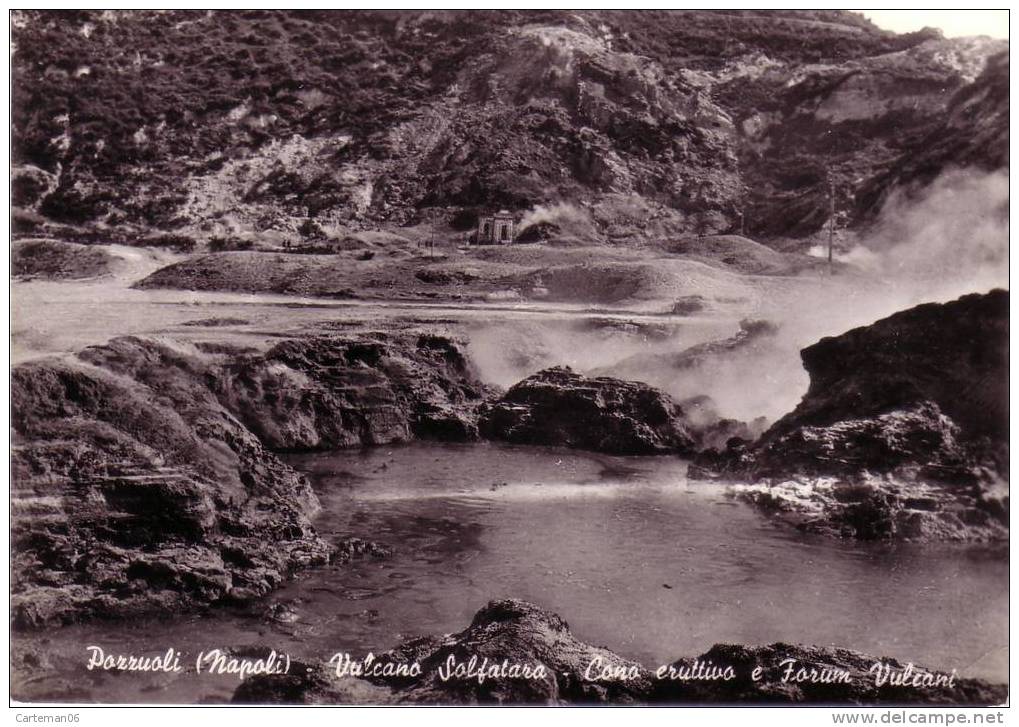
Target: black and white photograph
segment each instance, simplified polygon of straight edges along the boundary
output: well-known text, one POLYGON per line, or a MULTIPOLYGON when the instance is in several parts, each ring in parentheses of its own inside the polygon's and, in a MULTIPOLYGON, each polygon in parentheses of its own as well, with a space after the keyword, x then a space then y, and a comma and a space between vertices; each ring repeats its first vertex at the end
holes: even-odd
POLYGON ((40 705, 62 705, 62 722, 90 722, 81 708, 105 706, 784 707, 812 708, 817 725, 854 721, 860 708, 945 710, 996 725, 1009 701, 1009 10, 954 10, 380 9, 9 10, 9 702, 24 723, 40 705))

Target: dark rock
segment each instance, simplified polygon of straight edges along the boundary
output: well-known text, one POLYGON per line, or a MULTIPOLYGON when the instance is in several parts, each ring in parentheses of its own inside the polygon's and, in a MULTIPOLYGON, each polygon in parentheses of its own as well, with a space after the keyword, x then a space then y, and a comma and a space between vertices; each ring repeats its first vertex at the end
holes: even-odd
POLYGON ((720 357, 730 358, 734 353, 753 353, 762 342, 772 338, 777 334, 779 328, 776 324, 763 320, 743 319, 739 324, 739 331, 729 338, 718 341, 711 341, 693 346, 670 358, 671 366, 681 370, 690 369, 709 364, 720 357))
POLYGON ((690 477, 723 476, 734 479, 763 480, 774 485, 737 490, 738 496, 777 511, 794 515, 802 527, 864 538, 905 537, 909 538, 988 539, 1007 537, 1008 430, 1008 292, 997 290, 981 295, 968 295, 947 304, 924 304, 836 337, 826 338, 801 353, 811 380, 809 390, 795 410, 780 419, 752 444, 736 439, 723 450, 697 454, 690 477), (783 484, 782 479, 835 478, 834 488, 815 481, 812 497, 804 496, 798 483, 783 484), (843 487, 863 483, 868 494, 847 500, 843 487))
POLYGON ((310 450, 405 441, 415 438, 466 441, 478 438, 475 411, 485 391, 457 343, 431 335, 374 335, 352 338, 319 338, 283 341, 266 354, 237 360, 224 367, 214 387, 220 399, 265 445, 282 450, 310 450))
POLYGON ((486 408, 481 416, 480 429, 485 437, 514 443, 573 447, 615 454, 650 454, 693 451, 693 441, 684 426, 681 409, 665 394, 645 384, 604 377, 586 378, 565 367, 554 367, 537 373, 511 387, 503 397, 486 408))
POLYGON ((319 507, 308 480, 283 463, 269 449, 328 448, 429 437, 462 440, 476 438, 475 410, 484 392, 457 344, 441 337, 415 334, 379 336, 284 341, 265 354, 200 350, 184 344, 127 337, 85 350, 75 359, 32 362, 12 369, 12 423, 16 445, 12 458, 12 609, 15 626, 31 627, 95 617, 121 617, 200 608, 213 603, 243 601, 269 593, 298 568, 359 555, 386 556, 386 548, 357 539, 343 542, 336 551, 318 537, 309 519, 319 507))
POLYGON ((759 476, 782 476, 792 471, 812 475, 855 474, 863 471, 887 472, 909 464, 955 464, 965 461, 965 453, 959 441, 960 434, 958 426, 941 412, 935 403, 925 402, 914 407, 884 413, 871 417, 849 418, 824 426, 800 425, 783 434, 776 434, 774 429, 769 431, 758 447, 755 462, 755 474, 759 476))
POLYGON ((250 321, 244 319, 232 317, 212 317, 210 318, 198 319, 184 322, 179 325, 193 327, 211 327, 209 328, 249 325, 250 321))
MULTIPOLYGON (((379 657, 380 662, 421 665, 420 677, 374 678, 370 681, 379 687, 388 687, 390 700, 400 703, 431 704, 631 704, 645 701, 652 685, 648 670, 603 648, 593 647, 574 638, 563 619, 532 604, 516 600, 493 601, 477 613, 467 630, 445 637, 428 637, 412 640, 379 657), (437 670, 449 668, 451 661, 467 666, 473 656, 476 669, 499 668, 505 663, 531 667, 532 678, 503 676, 480 679, 476 676, 442 680, 437 670), (606 667, 631 670, 633 679, 603 682, 586 681, 583 674, 593 659, 600 658, 606 667)), ((274 675, 248 679, 235 696, 235 701, 251 702, 253 696, 271 703, 348 703, 350 684, 359 680, 320 670, 297 679, 280 679, 274 675)))
POLYGON ((341 540, 336 548, 336 558, 342 561, 346 561, 358 556, 368 556, 379 559, 389 558, 392 554, 392 549, 375 542, 368 541, 355 537, 352 537, 341 540))
POLYGON ((266 621, 287 624, 299 621, 301 617, 299 613, 294 607, 294 603, 276 601, 269 604, 261 614, 262 618, 266 621))
POLYGON ((388 655, 395 662, 418 662, 424 674, 418 679, 387 680, 403 702, 481 704, 488 703, 634 703, 650 686, 649 674, 643 668, 604 649, 588 645, 574 638, 563 618, 527 602, 516 600, 492 601, 475 615, 470 626, 460 633, 441 639, 430 637, 406 642, 388 655), (438 676, 438 667, 448 667, 451 657, 458 664, 468 664, 471 657, 476 657, 479 669, 486 658, 490 667, 504 663, 544 667, 545 678, 492 678, 480 683, 476 677, 443 681, 438 676), (584 671, 594 658, 601 658, 607 668, 633 669, 634 679, 602 683, 584 680, 584 671))
MULTIPOLYGON (((959 437, 971 441, 985 436, 994 442, 1006 442, 1008 433, 1008 366, 1009 292, 996 290, 986 294, 965 296, 948 304, 924 304, 836 337, 826 338, 802 351, 803 363, 811 378, 810 388, 796 409, 778 422, 762 437, 761 449, 803 427, 832 427, 836 424, 895 412, 912 411, 931 403, 959 428, 959 437)), ((940 443, 920 434, 919 448, 951 446, 955 438, 939 434, 940 443)), ((937 414, 930 409, 922 415, 931 420, 937 414)), ((894 467, 901 460, 893 456, 888 462, 894 467)), ((943 431, 952 426, 945 424, 932 427, 943 431)))

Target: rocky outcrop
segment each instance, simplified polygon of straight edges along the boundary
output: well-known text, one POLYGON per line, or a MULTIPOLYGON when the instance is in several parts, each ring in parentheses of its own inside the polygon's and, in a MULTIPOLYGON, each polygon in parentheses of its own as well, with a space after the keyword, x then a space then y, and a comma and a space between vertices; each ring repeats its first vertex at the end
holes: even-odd
POLYGON ((732 336, 725 339, 698 344, 685 349, 668 360, 672 367, 681 370, 687 370, 711 365, 721 357, 729 358, 735 355, 754 355, 776 335, 779 329, 777 325, 767 320, 744 319, 739 322, 739 330, 732 336))
POLYGON ((920 537, 983 538, 1007 536, 1008 408, 1008 292, 998 290, 982 295, 969 295, 947 304, 925 304, 805 348, 801 355, 811 379, 809 390, 795 410, 776 422, 757 442, 734 441, 725 451, 700 454, 690 474, 698 477, 711 472, 738 479, 767 480, 778 488, 738 490, 752 501, 780 511, 796 514, 804 526, 868 537, 920 537), (816 481, 805 499, 799 486, 806 477, 816 481), (831 487, 818 485, 819 478, 835 478, 831 487))
MULTIPOLYGON (((989 448, 1008 445, 1008 292, 998 290, 982 295, 969 295, 951 303, 922 305, 835 337, 826 338, 802 351, 803 364, 811 378, 810 388, 799 405, 767 431, 756 447, 757 471, 762 474, 780 474, 791 470, 824 473, 893 470, 905 465, 944 465, 962 473, 958 466, 970 446, 989 448)), ((997 470, 1005 461, 990 459, 986 463, 997 470)))
MULTIPOLYGON (((605 649, 586 644, 573 636, 562 617, 520 600, 492 601, 475 615, 469 627, 456 634, 413 639, 378 657, 377 663, 408 667, 418 664, 419 676, 374 677, 362 680, 374 688, 366 694, 368 703, 458 704, 635 704, 645 700, 651 689, 651 679, 644 668, 605 649), (627 669, 637 674, 636 679, 599 683, 584 679, 584 669, 597 658, 607 667, 627 669), (503 670, 500 675, 478 678, 477 674, 492 667, 503 670), (508 668, 515 664, 521 671, 511 677, 508 668), (455 678, 441 679, 441 673, 460 674, 455 678), (474 676, 467 677, 468 664, 474 676)), ((357 695, 364 690, 356 686, 361 680, 347 676, 337 677, 335 665, 296 670, 298 674, 262 676, 247 679, 234 695, 234 703, 332 704, 358 703, 357 695)))
POLYGON ((26 240, 11 244, 11 275, 20 277, 50 279, 76 279, 93 277, 109 273, 114 266, 115 258, 107 251, 103 249, 53 240, 26 240))
POLYGON ((654 454, 693 451, 694 442, 683 421, 683 412, 668 395, 645 384, 604 377, 587 378, 566 367, 553 367, 534 374, 510 388, 503 397, 485 408, 480 421, 481 432, 487 438, 515 443, 573 447, 615 454, 654 454))
POLYGON ((893 191, 904 189, 915 193, 948 169, 964 167, 986 170, 1007 169, 1009 165, 1009 100, 1009 53, 1001 52, 988 58, 985 69, 974 82, 961 88, 952 98, 939 124, 912 144, 891 166, 866 183, 856 197, 858 212, 866 219, 872 219, 893 191))
POLYGON ((759 647, 719 644, 694 659, 687 658, 652 669, 576 639, 562 617, 522 600, 493 601, 478 612, 469 627, 459 633, 411 640, 377 658, 375 666, 405 667, 402 675, 359 677, 337 674, 336 666, 301 665, 286 675, 261 675, 247 679, 234 694, 235 703, 336 704, 684 704, 957 704, 982 705, 999 704, 1007 698, 1007 687, 976 680, 939 673, 886 658, 877 658, 844 649, 796 646, 780 643, 759 647), (917 676, 942 677, 942 683, 915 687, 910 679, 917 676), (897 677, 909 673, 904 685, 899 679, 880 680, 881 675, 897 677), (415 663, 420 671, 414 677, 407 674, 415 663))
POLYGON ((283 341, 264 355, 236 359, 222 368, 213 386, 219 398, 268 447, 279 450, 306 450, 377 444, 421 438, 448 441, 467 441, 478 438, 475 411, 486 392, 460 348, 448 339, 428 334, 397 336, 377 334, 348 339, 322 338, 283 341))
POLYGON ((1009 534, 1009 495, 1007 483, 978 483, 960 488, 889 475, 883 476, 864 474, 852 480, 831 477, 783 478, 730 486, 730 495, 795 525, 801 530, 832 536, 866 540, 899 539, 922 541, 1007 541, 1009 534))
POLYGON ((197 608, 211 602, 261 595, 276 586, 296 567, 328 561, 330 548, 317 537, 309 521, 318 503, 307 481, 277 459, 219 403, 203 381, 212 368, 196 353, 138 339, 118 339, 103 347, 87 350, 76 359, 25 364, 12 370, 12 422, 15 434, 12 458, 12 609, 15 626, 30 627, 100 616, 117 617, 197 608))
MULTIPOLYGON (((27 363, 12 369, 12 611, 16 626, 31 627, 97 616, 114 617, 189 609, 262 595, 280 584, 295 569, 331 559, 335 550, 318 537, 309 519, 319 506, 307 480, 273 455, 272 449, 312 449, 408 440, 417 437, 462 440, 476 436, 472 409, 481 392, 457 346, 452 341, 426 334, 284 341, 265 354, 239 354, 217 346, 209 353, 181 342, 127 337, 86 349, 76 357, 27 363)), ((349 557, 349 548, 340 548, 337 558, 349 557)))
POLYGON ((479 426, 483 437, 512 443, 571 447, 621 455, 662 454, 684 454, 724 448, 730 439, 752 440, 763 430, 763 420, 747 423, 719 416, 714 400, 706 396, 690 397, 677 403, 666 393, 645 383, 604 376, 589 377, 575 373, 568 367, 553 367, 539 372, 513 386, 499 399, 483 407, 479 426))

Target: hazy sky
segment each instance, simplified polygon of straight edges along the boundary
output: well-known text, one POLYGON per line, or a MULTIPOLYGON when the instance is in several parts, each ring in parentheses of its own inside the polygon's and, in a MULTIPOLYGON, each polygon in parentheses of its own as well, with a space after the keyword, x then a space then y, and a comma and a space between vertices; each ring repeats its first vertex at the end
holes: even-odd
POLYGON ((881 28, 900 33, 918 30, 926 26, 940 28, 947 37, 983 35, 1007 39, 1009 35, 1009 10, 858 10, 881 28))

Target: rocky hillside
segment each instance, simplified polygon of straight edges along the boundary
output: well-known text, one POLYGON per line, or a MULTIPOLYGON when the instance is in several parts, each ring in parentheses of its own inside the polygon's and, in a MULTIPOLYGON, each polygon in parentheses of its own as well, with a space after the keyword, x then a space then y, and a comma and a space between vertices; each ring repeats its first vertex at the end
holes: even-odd
POLYGON ((927 181, 936 164, 1006 165, 1008 88, 987 78, 1007 78, 1007 55, 999 55, 983 77, 986 60, 1009 46, 986 39, 947 40, 932 31, 899 36, 879 30, 859 15, 842 11, 466 12, 63 12, 31 11, 12 16, 14 195, 20 229, 37 231, 58 222, 62 236, 136 236, 166 231, 201 240, 228 234, 278 239, 347 235, 359 230, 423 225, 446 235, 471 227, 478 208, 505 207, 561 231, 570 225, 596 240, 631 245, 682 234, 740 231, 766 238, 810 235, 828 218, 828 176, 834 177, 840 208, 863 220, 870 209, 853 201, 858 189, 875 205, 889 187, 927 181), (932 149, 924 140, 946 125, 958 142, 932 149), (911 162, 920 153, 938 156, 935 164, 911 162))
POLYGON ((865 217, 876 211, 891 192, 904 186, 915 188, 931 181, 944 171, 953 167, 974 167, 980 169, 996 169, 1009 167, 1009 61, 1007 53, 991 56, 980 76, 953 96, 946 113, 930 133, 919 139, 885 171, 876 175, 862 187, 857 200, 859 213, 865 217))
POLYGON ((1007 538, 1009 499, 1007 479, 1009 466, 1008 425, 1009 293, 996 289, 984 295, 973 294, 945 304, 924 304, 838 336, 824 339, 802 351, 803 364, 810 376, 810 387, 798 406, 752 443, 732 439, 725 453, 704 455, 691 471, 697 477, 704 469, 744 479, 764 481, 762 486, 738 487, 740 495, 772 511, 791 513, 802 527, 870 539, 887 537, 965 539, 1007 538))

